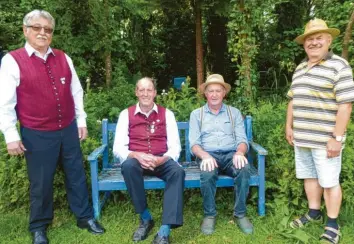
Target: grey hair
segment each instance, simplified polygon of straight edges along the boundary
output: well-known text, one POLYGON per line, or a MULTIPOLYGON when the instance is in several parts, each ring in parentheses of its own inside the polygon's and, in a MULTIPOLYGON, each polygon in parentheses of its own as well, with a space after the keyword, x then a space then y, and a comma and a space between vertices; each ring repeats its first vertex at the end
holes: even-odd
POLYGON ((152 78, 148 77, 144 77, 140 79, 136 82, 136 90, 138 87, 139 82, 144 80, 149 81, 153 84, 154 89, 156 90, 156 85, 157 87, 156 81, 152 78))
POLYGON ((55 27, 55 20, 52 15, 48 12, 44 10, 34 10, 26 14, 26 15, 23 20, 23 25, 27 26, 31 25, 32 20, 35 19, 39 18, 43 18, 47 20, 51 23, 53 30, 55 27))

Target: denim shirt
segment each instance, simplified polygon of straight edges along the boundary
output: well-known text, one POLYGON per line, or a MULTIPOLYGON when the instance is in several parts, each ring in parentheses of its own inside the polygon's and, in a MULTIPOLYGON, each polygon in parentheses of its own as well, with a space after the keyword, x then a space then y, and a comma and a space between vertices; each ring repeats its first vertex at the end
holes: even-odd
POLYGON ((202 147, 204 151, 211 152, 221 152, 236 151, 239 144, 244 143, 249 147, 245 131, 243 118, 240 111, 234 107, 230 107, 232 118, 234 121, 234 128, 232 128, 232 123, 230 120, 227 109, 227 105, 223 104, 218 114, 213 114, 210 110, 207 104, 193 111, 190 116, 189 127, 189 134, 190 150, 194 145, 198 145, 202 147), (200 113, 201 109, 204 109, 202 124, 200 121, 200 113))

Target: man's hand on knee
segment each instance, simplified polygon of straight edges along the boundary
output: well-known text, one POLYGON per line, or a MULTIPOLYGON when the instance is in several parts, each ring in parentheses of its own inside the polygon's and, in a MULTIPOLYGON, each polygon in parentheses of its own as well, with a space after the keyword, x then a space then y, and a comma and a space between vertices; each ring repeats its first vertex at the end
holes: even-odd
POLYGON ((244 155, 244 154, 240 152, 236 152, 233 157, 233 163, 236 169, 240 169, 244 167, 245 167, 246 164, 248 164, 248 160, 247 159, 244 155))
POLYGON ((23 154, 26 149, 23 144, 22 141, 17 141, 13 142, 7 143, 7 149, 9 154, 13 156, 19 155, 23 154))
POLYGON ((209 172, 214 170, 214 169, 218 167, 216 160, 211 156, 210 155, 208 156, 203 158, 201 163, 200 165, 200 169, 203 171, 209 171, 209 172))

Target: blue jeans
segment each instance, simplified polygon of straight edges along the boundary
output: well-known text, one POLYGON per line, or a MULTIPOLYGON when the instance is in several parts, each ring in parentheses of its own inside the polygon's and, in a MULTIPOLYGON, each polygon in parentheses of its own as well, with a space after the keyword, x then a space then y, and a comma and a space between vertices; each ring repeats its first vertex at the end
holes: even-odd
POLYGON ((246 214, 246 202, 249 191, 250 167, 249 163, 243 169, 236 169, 233 163, 233 156, 236 151, 231 151, 229 152, 207 152, 217 161, 218 167, 213 170, 215 171, 201 171, 200 179, 201 181, 201 192, 203 199, 204 216, 216 216, 217 212, 216 211, 215 199, 216 189, 216 182, 218 178, 219 173, 227 175, 234 178, 235 203, 234 208, 234 216, 240 218, 244 217, 246 214))

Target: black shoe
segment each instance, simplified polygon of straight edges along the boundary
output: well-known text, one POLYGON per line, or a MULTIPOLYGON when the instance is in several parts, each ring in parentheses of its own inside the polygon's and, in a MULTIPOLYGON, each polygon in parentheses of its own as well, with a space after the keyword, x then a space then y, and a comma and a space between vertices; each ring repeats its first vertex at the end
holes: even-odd
POLYGON ((169 236, 165 237, 167 236, 162 236, 162 237, 157 234, 156 234, 153 241, 152 240, 152 244, 168 244, 170 243, 169 238, 169 236))
POLYGON ((32 233, 33 243, 34 244, 49 244, 49 243, 48 239, 46 235, 46 231, 42 230, 40 231, 36 231, 32 233))
POLYGON ((150 231, 153 227, 154 225, 154 221, 152 220, 146 221, 140 220, 140 224, 137 230, 134 232, 133 237, 133 241, 141 241, 146 239, 150 231))
POLYGON ((77 226, 82 229, 87 229, 90 233, 98 235, 104 233, 104 229, 96 220, 92 218, 93 219, 85 220, 78 220, 77 222, 77 226))

